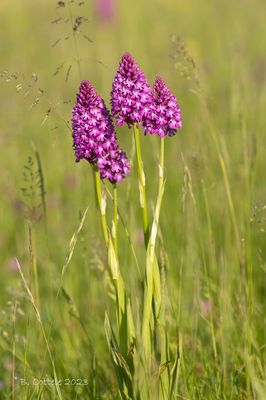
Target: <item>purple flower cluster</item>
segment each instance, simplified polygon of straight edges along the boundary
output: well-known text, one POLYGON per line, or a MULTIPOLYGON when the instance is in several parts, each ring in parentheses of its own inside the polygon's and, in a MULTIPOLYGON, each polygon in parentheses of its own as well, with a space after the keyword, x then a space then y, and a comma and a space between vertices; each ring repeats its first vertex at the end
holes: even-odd
POLYGON ((156 133, 161 137, 168 135, 173 136, 178 128, 182 126, 181 112, 175 97, 170 91, 164 82, 161 78, 157 78, 154 84, 152 92, 144 74, 138 66, 132 56, 127 52, 122 58, 112 86, 111 97, 112 115, 117 119, 117 125, 122 126, 126 122, 130 127, 134 122, 143 124, 145 133, 155 134, 156 133))
POLYGON ((145 133, 156 134, 156 133, 161 137, 167 136, 172 136, 176 134, 177 129, 182 127, 181 111, 176 99, 164 82, 161 78, 157 77, 154 84, 153 89, 153 101, 150 107, 149 111, 144 119, 143 124, 144 129, 145 133))
POLYGON ((84 158, 92 164, 98 166, 100 173, 102 179, 107 178, 111 183, 122 182, 123 178, 128 174, 130 169, 128 160, 125 153, 120 150, 117 141, 116 135, 110 115, 102 99, 97 94, 89 81, 82 81, 79 92, 77 95, 76 104, 72 111, 72 130, 73 144, 77 162, 84 158))
POLYGON ((113 82, 111 96, 112 115, 117 119, 117 125, 122 126, 126 123, 130 126, 135 122, 142 122, 143 119, 148 112, 151 104, 152 104, 152 94, 146 78, 144 74, 138 66, 132 56, 128 53, 123 55, 123 56, 113 82))
MULTIPOLYGON (((111 96, 112 116, 116 119, 117 125, 122 126, 127 123, 129 127, 135 123, 142 124, 145 134, 157 134, 161 137, 167 136, 173 136, 182 125, 181 112, 175 97, 160 77, 156 79, 152 92, 144 74, 130 54, 126 52, 123 56, 113 82, 111 96)), ((129 173, 130 167, 126 154, 119 148, 115 131, 110 114, 106 107, 104 102, 97 94, 89 81, 82 81, 76 100, 76 104, 72 111, 73 145, 77 161, 85 159, 99 168, 101 179, 108 179, 111 183, 121 182, 125 176, 129 173)))
POLYGON ((130 170, 130 166, 129 161, 125 153, 118 148, 110 151, 103 156, 98 158, 97 165, 100 171, 101 177, 103 179, 107 179, 111 182, 114 183, 118 182, 121 183, 124 177, 128 174, 130 170))

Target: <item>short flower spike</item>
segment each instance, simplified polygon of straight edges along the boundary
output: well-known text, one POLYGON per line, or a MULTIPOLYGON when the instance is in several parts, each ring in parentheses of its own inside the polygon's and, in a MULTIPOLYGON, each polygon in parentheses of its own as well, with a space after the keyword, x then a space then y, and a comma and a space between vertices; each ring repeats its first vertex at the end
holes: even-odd
POLYGON ((111 97, 112 115, 117 119, 117 125, 122 126, 126 123, 130 126, 135 122, 140 123, 142 122, 144 117, 148 111, 149 107, 152 102, 152 96, 150 87, 144 74, 130 54, 126 52, 123 56, 116 74, 112 86, 111 97))
POLYGON ((182 124, 181 111, 176 99, 162 79, 158 77, 155 82, 153 88, 153 102, 150 107, 149 111, 146 116, 144 120, 143 125, 145 133, 153 134, 157 134, 161 137, 167 136, 172 136, 176 134, 177 129, 181 128, 182 124))

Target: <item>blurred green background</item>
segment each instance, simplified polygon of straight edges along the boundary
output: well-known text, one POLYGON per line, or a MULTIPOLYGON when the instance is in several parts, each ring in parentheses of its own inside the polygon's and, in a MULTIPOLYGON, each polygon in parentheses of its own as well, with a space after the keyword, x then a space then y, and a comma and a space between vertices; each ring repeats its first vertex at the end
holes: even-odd
MULTIPOLYGON (((266 188, 265 182, 266 114, 266 8, 264 0, 217 1, 137 0, 113 0, 113 8, 109 15, 101 15, 98 1, 0 0, 1 51, 1 66, 0 187, 1 193, 0 216, 0 330, 0 397, 8 398, 12 387, 12 349, 15 340, 17 347, 16 375, 23 376, 23 355, 28 342, 28 376, 37 376, 50 369, 49 360, 42 361, 45 349, 34 315, 28 311, 28 302, 13 258, 18 257, 27 278, 30 268, 28 222, 25 216, 25 203, 31 207, 40 202, 38 188, 32 197, 26 199, 20 189, 25 186, 23 174, 30 155, 36 168, 35 147, 39 153, 44 176, 47 218, 33 222, 34 252, 37 262, 39 286, 39 304, 46 326, 53 320, 52 344, 58 369, 62 376, 91 376, 92 354, 84 333, 69 311, 73 304, 55 296, 70 240, 79 223, 81 213, 89 206, 86 220, 65 278, 65 286, 83 319, 99 364, 95 379, 101 398, 112 398, 113 376, 103 329, 104 311, 108 303, 108 282, 104 272, 105 256, 95 205, 90 167, 85 161, 75 165, 71 134, 71 111, 81 79, 89 79, 108 105, 112 81, 122 54, 129 50, 146 74, 151 85, 158 74, 164 79, 180 103, 184 125, 180 134, 166 141, 166 172, 167 180, 161 216, 161 237, 159 250, 167 260, 167 277, 169 288, 169 331, 174 334, 176 324, 182 330, 185 340, 184 349, 190 398, 258 398, 263 400, 263 366, 265 354, 266 188), (208 319, 213 317, 219 357, 213 358, 208 319), (15 339, 13 335, 12 308, 15 301, 19 301, 15 339), (209 383, 209 376, 220 376, 220 380, 209 383), (228 187, 224 179, 223 162, 228 176, 228 187), (220 394, 214 394, 216 385, 220 387, 220 394), (241 252, 241 266, 237 249, 241 252)), ((142 272, 144 253, 140 231, 141 227, 135 169, 133 164, 132 175, 119 190, 119 207, 127 222, 142 272)), ((159 138, 142 136, 142 141, 150 211, 151 216, 156 197, 159 138)), ((120 223, 120 255, 129 290, 134 292, 137 272, 126 236, 120 223)), ((127 154, 132 155, 132 135, 125 127, 117 129, 119 139, 127 154)), ((19 396, 32 394, 18 385, 16 389, 19 396)), ((74 398, 76 388, 69 388, 64 398, 74 398)), ((53 395, 44 390, 43 399, 53 395)))

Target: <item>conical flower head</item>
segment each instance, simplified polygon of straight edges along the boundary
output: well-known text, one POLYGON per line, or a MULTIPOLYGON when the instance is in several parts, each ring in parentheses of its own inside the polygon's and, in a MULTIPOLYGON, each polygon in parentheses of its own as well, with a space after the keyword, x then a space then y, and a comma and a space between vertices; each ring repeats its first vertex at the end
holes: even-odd
POLYGON ((72 127, 73 147, 75 151, 76 161, 79 161, 83 158, 94 164, 97 162, 98 157, 111 150, 115 150, 117 147, 115 132, 110 115, 102 99, 97 94, 89 81, 83 81, 80 86, 79 92, 77 96, 76 104, 72 111, 72 127))
POLYGON ((142 122, 149 109, 149 107, 152 102, 152 96, 151 91, 145 76, 133 58, 129 53, 123 55, 117 74, 116 74, 112 85, 111 98, 112 114, 117 120, 117 125, 122 126, 126 123, 130 126, 135 122, 142 122))
POLYGON ((129 162, 124 152, 119 149, 113 124, 109 112, 106 107, 103 100, 99 97, 92 86, 89 81, 83 81, 80 86, 79 92, 77 96, 76 104, 72 111, 72 130, 73 144, 77 162, 84 158, 92 164, 98 167, 102 179, 106 179, 113 183, 122 182, 123 178, 129 173, 130 169, 129 162))
POLYGON ((155 81, 153 88, 153 101, 143 123, 145 133, 156 134, 156 133, 161 137, 168 135, 168 136, 172 136, 176 134, 177 129, 181 128, 182 124, 181 111, 176 99, 162 79, 158 77, 155 81))

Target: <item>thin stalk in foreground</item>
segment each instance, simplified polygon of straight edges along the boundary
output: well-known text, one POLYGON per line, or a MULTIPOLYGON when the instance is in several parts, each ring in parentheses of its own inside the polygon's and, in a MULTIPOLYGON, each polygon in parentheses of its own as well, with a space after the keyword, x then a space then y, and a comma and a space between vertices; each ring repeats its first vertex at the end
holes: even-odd
POLYGON ((16 347, 15 328, 17 311, 17 302, 15 301, 13 308, 13 333, 12 356, 12 400, 15 400, 15 365, 16 351, 16 347))
POLYGON ((220 145, 210 113, 209 109, 206 102, 201 93, 196 92, 203 110, 205 114, 210 130, 211 135, 215 148, 218 158, 222 173, 223 177, 225 190, 228 202, 232 223, 233 228, 236 242, 237 252, 239 260, 240 266, 243 264, 243 256, 242 251, 240 234, 238 225, 234 202, 233 201, 231 188, 227 169, 223 155, 220 149, 220 145))
POLYGON ((37 320, 40 325, 41 331, 46 345, 46 349, 49 356, 53 371, 54 380, 55 382, 55 386, 59 400, 63 400, 60 388, 59 381, 57 377, 56 369, 54 359, 52 355, 52 353, 44 327, 40 313, 35 300, 30 289, 22 271, 22 270, 19 262, 17 258, 16 261, 17 267, 21 277, 30 302, 32 304, 37 320))
POLYGON ((147 208, 146 194, 145 177, 143 166, 141 151, 139 131, 135 122, 133 125, 133 130, 135 143, 137 163, 138 169, 139 189, 140 195, 140 204, 142 212, 142 216, 144 236, 145 245, 146 249, 147 249, 149 241, 149 228, 147 208))

